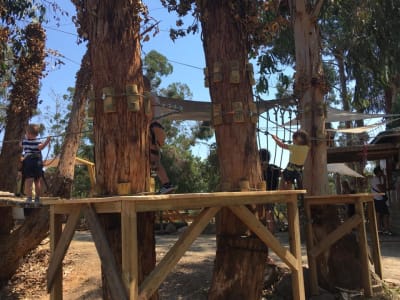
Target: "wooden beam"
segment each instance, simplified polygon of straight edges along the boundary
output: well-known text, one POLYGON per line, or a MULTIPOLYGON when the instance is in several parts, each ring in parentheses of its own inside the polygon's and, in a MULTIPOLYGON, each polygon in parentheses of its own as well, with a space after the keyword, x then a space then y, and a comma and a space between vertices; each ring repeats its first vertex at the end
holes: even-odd
POLYGON ((358 201, 365 202, 373 202, 373 200, 374 194, 368 193, 357 193, 357 194, 335 195, 328 195, 310 196, 306 196, 304 197, 306 206, 307 205, 325 205, 330 204, 328 205, 335 204, 353 204, 358 201))
POLYGON ((356 214, 355 214, 341 225, 331 232, 323 239, 312 249, 309 251, 311 256, 315 258, 328 249, 346 234, 348 233, 362 222, 362 219, 360 215, 356 214))
POLYGON ((52 253, 52 258, 51 258, 49 267, 47 271, 47 290, 50 291, 53 285, 56 276, 58 271, 59 270, 69 246, 75 232, 76 226, 80 218, 81 206, 75 206, 73 211, 68 217, 67 222, 62 233, 60 238, 56 245, 55 249, 52 253))
POLYGON ((113 299, 118 299, 125 300, 129 299, 124 285, 118 270, 117 264, 113 254, 106 238, 106 236, 96 213, 92 205, 88 204, 84 210, 84 214, 89 226, 98 254, 100 258, 103 269, 109 285, 111 295, 113 299))
POLYGON ((200 213, 189 227, 184 231, 179 239, 159 263, 156 267, 144 281, 141 285, 139 299, 148 299, 155 292, 171 270, 184 254, 193 242, 201 233, 210 221, 220 209, 219 207, 214 207, 210 208, 206 208, 200 213))
POLYGON ((137 216, 135 208, 135 202, 123 201, 122 204, 121 218, 122 250, 122 277, 126 288, 129 292, 129 299, 138 299, 138 280, 139 276, 138 271, 139 266, 138 263, 138 239, 137 216))
POLYGON ((361 217, 361 221, 357 228, 358 232, 358 242, 360 250, 361 270, 361 276, 363 284, 364 292, 365 296, 370 297, 373 295, 371 278, 369 268, 368 249, 368 245, 366 233, 365 223, 364 210, 364 206, 362 202, 357 202, 355 205, 356 213, 361 217))
POLYGON ((312 223, 311 208, 307 201, 304 202, 304 203, 306 218, 306 235, 308 264, 310 272, 309 280, 310 284, 311 295, 318 295, 319 293, 318 280, 317 265, 316 258, 311 255, 310 254, 312 248, 313 250, 314 246, 314 237, 312 223))
POLYGON ((333 147, 327 149, 327 162, 330 163, 351 162, 363 160, 366 158, 368 160, 376 160, 389 158, 398 155, 398 145, 391 143, 384 143, 380 144, 356 145, 349 147, 333 147))
MULTIPOLYGON (((51 250, 50 261, 53 258, 56 247, 61 235, 62 231, 62 226, 61 215, 55 214, 54 210, 54 206, 51 206, 50 209, 50 252, 51 250)), ((50 300, 63 300, 62 285, 62 265, 60 265, 57 270, 56 274, 54 276, 53 283, 51 286, 50 296, 50 300)))
POLYGON ((43 204, 47 205, 66 206, 77 204, 87 204, 88 202, 95 206, 96 211, 103 213, 112 212, 120 212, 120 203, 124 201, 132 201, 136 202, 138 212, 168 210, 193 209, 197 208, 200 209, 206 207, 255 204, 276 203, 287 203, 287 196, 306 194, 305 190, 283 190, 279 191, 260 191, 238 192, 199 193, 159 195, 144 195, 122 196, 116 196, 97 198, 93 198, 48 200, 43 204), (103 210, 102 205, 110 208, 112 211, 103 210))
POLYGON ((374 204, 374 202, 372 202, 367 204, 368 223, 371 240, 372 254, 374 266, 375 273, 382 279, 383 279, 382 265, 381 258, 381 254, 380 250, 378 232, 377 228, 376 215, 374 204))
POLYGON ((273 236, 271 232, 258 220, 256 218, 254 214, 244 206, 230 206, 229 209, 252 231, 272 250, 293 270, 298 270, 298 262, 296 258, 292 254, 289 250, 282 246, 277 238, 273 236))
POLYGON ((292 201, 287 203, 288 219, 289 238, 290 246, 290 250, 297 260, 297 270, 292 270, 292 287, 293 299, 305 299, 304 280, 302 264, 301 242, 300 237, 300 230, 299 213, 297 205, 297 201, 292 201))

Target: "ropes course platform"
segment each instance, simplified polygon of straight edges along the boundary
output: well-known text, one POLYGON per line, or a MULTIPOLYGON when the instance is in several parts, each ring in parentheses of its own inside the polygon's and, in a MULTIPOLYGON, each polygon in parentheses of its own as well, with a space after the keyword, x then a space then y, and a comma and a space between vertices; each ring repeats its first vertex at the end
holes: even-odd
POLYGON ((114 299, 149 299, 154 293, 193 242, 202 232, 212 218, 224 207, 229 209, 270 249, 275 252, 292 271, 293 299, 305 300, 305 294, 302 264, 298 206, 297 201, 299 194, 305 194, 305 190, 281 191, 231 192, 130 196, 120 196, 101 198, 73 199, 69 200, 43 200, 43 205, 50 205, 50 236, 51 258, 47 274, 47 286, 51 299, 62 299, 62 263, 74 234, 76 226, 82 213, 84 214, 94 241, 109 284, 111 294, 114 299), (186 210, 195 209, 201 210, 199 214, 148 276, 139 286, 138 265, 138 235, 137 212, 153 212, 171 210, 186 210), (289 249, 283 246, 279 241, 257 218, 245 205, 267 204, 270 203, 286 203, 288 214, 289 249), (104 232, 100 224, 98 215, 106 213, 119 213, 121 217, 122 257, 122 274, 119 272, 104 232), (60 217, 65 214, 69 216, 63 228, 60 217))
POLYGON ((311 293, 317 296, 319 292, 318 283, 317 258, 326 251, 339 240, 353 230, 357 230, 358 242, 360 252, 362 284, 364 289, 365 296, 369 297, 373 296, 372 282, 369 269, 369 248, 367 238, 367 228, 369 232, 371 241, 372 262, 376 273, 382 280, 382 268, 381 257, 374 204, 374 194, 362 193, 358 194, 338 195, 305 196, 304 200, 304 204, 307 221, 307 251, 310 274, 311 293), (355 207, 355 214, 346 220, 332 232, 327 235, 321 240, 316 242, 312 224, 311 206, 334 205, 342 205, 344 204, 353 204, 355 207), (367 223, 366 215, 368 219, 367 223))
MULTIPOLYGON (((41 207, 43 203, 26 202, 26 197, 20 197, 16 196, 12 193, 0 191, 0 207, 9 207, 30 208, 34 208, 41 207)), ((41 199, 53 200, 58 199, 57 197, 41 197, 41 199)))

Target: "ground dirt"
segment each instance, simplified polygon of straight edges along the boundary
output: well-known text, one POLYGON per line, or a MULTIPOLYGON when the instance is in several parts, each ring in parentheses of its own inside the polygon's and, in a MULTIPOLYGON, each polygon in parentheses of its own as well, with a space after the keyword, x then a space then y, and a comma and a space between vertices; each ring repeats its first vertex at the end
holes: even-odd
MULTIPOLYGON (((210 285, 212 277, 212 271, 216 244, 215 235, 201 235, 195 242, 162 284, 159 290, 160 299, 166 299, 170 300, 181 299, 194 300, 207 299, 207 291, 210 285)), ((101 289, 100 262, 89 231, 77 231, 64 260, 63 275, 63 296, 65 300, 85 299, 92 300, 101 299, 101 289)), ((45 276, 49 258, 49 241, 45 240, 40 246, 28 256, 16 275, 10 281, 7 287, 0 292, 0 299, 50 299, 46 291, 46 281, 45 276)), ((382 239, 381 248, 384 271, 384 277, 388 284, 395 293, 400 290, 400 237, 382 239)), ((158 261, 163 256, 178 238, 180 234, 171 234, 169 235, 156 235, 158 261)), ((271 258, 284 270, 284 265, 275 255, 271 254, 271 258)), ((279 233, 278 237, 285 245, 287 238, 285 233, 279 233)), ((306 254, 303 246, 303 258, 306 263, 306 254)), ((400 299, 397 295, 388 299, 400 299)))

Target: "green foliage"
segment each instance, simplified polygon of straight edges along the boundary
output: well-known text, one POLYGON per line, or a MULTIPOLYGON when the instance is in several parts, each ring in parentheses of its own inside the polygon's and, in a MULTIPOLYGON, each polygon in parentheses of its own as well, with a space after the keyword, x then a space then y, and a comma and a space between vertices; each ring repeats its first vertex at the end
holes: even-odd
POLYGON ((397 49, 400 42, 400 33, 392 28, 399 28, 400 22, 400 3, 396 1, 361 0, 355 1, 330 1, 325 7, 321 21, 321 30, 326 51, 325 55, 339 56, 345 60, 347 80, 347 88, 354 86, 353 93, 354 97, 351 103, 353 108, 359 111, 377 112, 385 110, 385 100, 384 91, 394 85, 400 86, 399 78, 400 70, 400 55, 397 49), (355 83, 350 85, 351 81, 355 83))
POLYGON ((91 188, 91 185, 88 171, 86 166, 75 166, 74 182, 72 192, 72 197, 76 197, 78 198, 82 197, 87 197, 89 196, 89 192, 91 188))
POLYGON ((145 76, 149 79, 151 83, 152 89, 156 89, 160 86, 161 82, 161 76, 165 76, 170 75, 173 71, 173 67, 168 61, 166 57, 154 50, 152 50, 145 56, 143 62, 145 70, 145 76))
POLYGON ((201 173, 202 171, 202 176, 203 180, 207 183, 207 191, 210 192, 215 192, 219 191, 218 188, 220 180, 220 175, 218 159, 217 151, 217 147, 216 143, 213 143, 210 147, 210 151, 208 156, 207 158, 203 163, 201 173))

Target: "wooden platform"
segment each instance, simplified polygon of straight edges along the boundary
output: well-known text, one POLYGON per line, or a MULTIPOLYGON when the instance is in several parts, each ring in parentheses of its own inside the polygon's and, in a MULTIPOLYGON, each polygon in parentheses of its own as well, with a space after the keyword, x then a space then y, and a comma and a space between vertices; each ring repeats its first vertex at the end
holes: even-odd
POLYGON ((310 274, 311 291, 313 295, 319 294, 317 268, 317 257, 328 249, 344 236, 349 233, 354 229, 357 231, 361 260, 361 268, 362 282, 365 296, 370 297, 373 295, 372 288, 371 278, 369 270, 369 257, 368 259, 369 248, 367 238, 367 227, 368 227, 371 240, 372 258, 376 274, 382 279, 382 268, 378 234, 377 231, 376 218, 373 198, 375 194, 369 194, 364 193, 360 194, 338 195, 306 196, 304 200, 305 209, 307 220, 307 251, 310 274), (341 205, 344 204, 355 204, 355 214, 351 217, 343 222, 341 225, 319 242, 315 242, 312 225, 311 206, 326 205, 341 205), (366 223, 365 210, 368 217, 368 221, 366 223))
MULTIPOLYGON (((36 208, 42 206, 42 203, 26 202, 26 197, 18 197, 11 193, 1 192, 0 193, 0 207, 10 207, 31 208, 36 208)), ((53 197, 54 198, 48 198, 48 200, 53 199, 57 199, 53 197)))
POLYGON ((222 207, 227 207, 255 234, 288 265, 292 272, 293 298, 303 300, 305 296, 302 264, 297 196, 306 192, 304 190, 298 191, 286 191, 232 192, 210 193, 133 196, 123 196, 69 200, 43 200, 44 205, 50 205, 50 225, 51 259, 48 271, 48 289, 51 294, 51 299, 62 299, 62 263, 72 238, 81 213, 84 213, 90 229, 104 269, 108 280, 113 298, 118 299, 148 299, 158 288, 172 269, 207 225, 222 207), (138 281, 138 266, 137 213, 149 211, 181 210, 200 209, 200 213, 139 287, 138 281), (288 210, 290 249, 285 248, 246 206, 247 204, 286 203, 288 210), (122 249, 122 274, 118 274, 114 259, 98 220, 98 215, 104 213, 121 213, 122 249), (69 214, 68 221, 62 231, 61 214, 69 214))

